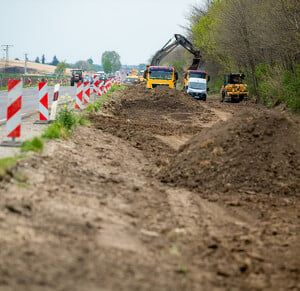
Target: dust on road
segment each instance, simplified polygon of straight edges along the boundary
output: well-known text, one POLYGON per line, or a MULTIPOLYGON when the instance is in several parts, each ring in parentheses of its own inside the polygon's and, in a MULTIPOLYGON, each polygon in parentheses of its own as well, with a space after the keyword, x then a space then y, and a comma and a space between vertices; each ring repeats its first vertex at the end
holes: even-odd
POLYGON ((204 105, 179 91, 158 88, 149 92, 139 85, 126 88, 125 92, 117 92, 101 112, 90 116, 93 124, 90 128, 79 128, 71 140, 48 143, 45 154, 18 163, 17 167, 3 175, 0 188, 0 290, 251 290, 296 290, 300 288, 299 201, 299 119, 282 113, 274 112, 253 104, 221 104, 213 97, 204 105))

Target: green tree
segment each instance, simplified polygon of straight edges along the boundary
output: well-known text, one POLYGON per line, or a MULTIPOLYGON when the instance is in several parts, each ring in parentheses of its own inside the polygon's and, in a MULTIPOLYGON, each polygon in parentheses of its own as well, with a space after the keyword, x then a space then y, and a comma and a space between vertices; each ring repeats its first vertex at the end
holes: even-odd
POLYGON ((104 62, 102 63, 103 69, 105 73, 109 73, 113 72, 113 66, 110 60, 108 59, 104 59, 104 62))
POLYGON ((51 65, 58 66, 56 65, 60 62, 59 61, 56 56, 55 54, 52 61, 50 64, 51 65))
POLYGON ((91 65, 88 61, 80 60, 81 61, 77 61, 74 66, 74 68, 79 68, 84 70, 85 71, 92 71, 93 69, 93 65, 91 65))
POLYGON ((41 59, 41 63, 44 64, 45 64, 45 55, 43 54, 41 59))
POLYGON ((56 67, 55 72, 59 75, 64 75, 65 72, 67 67, 67 64, 64 60, 63 62, 59 62, 56 67))
POLYGON ((39 57, 37 57, 36 56, 35 63, 40 63, 39 57))
POLYGON ((105 70, 110 70, 111 73, 112 72, 118 71, 122 67, 119 54, 117 52, 113 51, 105 51, 102 55, 101 59, 104 71, 107 73, 109 72, 105 70))

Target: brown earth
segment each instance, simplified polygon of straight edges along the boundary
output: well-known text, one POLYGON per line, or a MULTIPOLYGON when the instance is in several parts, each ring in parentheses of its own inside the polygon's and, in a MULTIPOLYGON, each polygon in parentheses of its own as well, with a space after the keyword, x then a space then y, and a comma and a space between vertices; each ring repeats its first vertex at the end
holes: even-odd
POLYGON ((180 91, 169 91, 165 87, 146 92, 141 84, 114 94, 110 103, 105 104, 103 111, 89 116, 94 124, 89 128, 79 128, 71 140, 48 143, 45 153, 20 162, 3 176, 0 185, 0 290, 300 290, 300 278, 299 149, 299 118, 283 112, 275 112, 251 103, 221 104, 213 96, 205 103, 196 101, 180 91))

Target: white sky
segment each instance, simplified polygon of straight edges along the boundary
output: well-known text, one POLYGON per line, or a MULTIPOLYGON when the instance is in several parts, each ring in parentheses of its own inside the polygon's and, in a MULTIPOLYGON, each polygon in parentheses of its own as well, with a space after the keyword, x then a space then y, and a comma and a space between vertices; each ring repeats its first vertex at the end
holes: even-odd
MULTIPOLYGON (((9 49, 9 59, 17 58, 24 59, 24 52, 28 53, 29 60, 34 60, 38 56, 45 54, 46 62, 52 61, 54 54, 61 61, 72 63, 81 60, 93 59, 94 63, 100 64, 102 53, 107 50, 114 50, 120 55, 122 64, 136 65, 140 63, 147 63, 150 57, 159 49, 176 33, 185 34, 180 25, 186 25, 186 18, 193 4, 201 4, 204 0, 0 0, 0 25, 1 29, 0 38, 0 45, 12 44, 14 46, 9 49)), ((0 59, 4 55, 1 47, 0 59)))

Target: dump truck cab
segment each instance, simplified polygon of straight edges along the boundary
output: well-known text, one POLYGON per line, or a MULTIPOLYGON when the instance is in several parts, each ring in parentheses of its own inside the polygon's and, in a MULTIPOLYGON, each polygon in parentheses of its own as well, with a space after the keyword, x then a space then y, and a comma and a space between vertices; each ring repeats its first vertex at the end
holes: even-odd
POLYGON ((146 75, 147 83, 147 89, 152 89, 158 86, 167 86, 172 89, 172 88, 176 88, 176 84, 178 79, 178 74, 175 69, 174 67, 164 66, 149 66, 145 75, 146 75))
POLYGON ((183 76, 183 89, 187 91, 188 85, 190 78, 194 78, 205 79, 207 83, 210 79, 209 75, 204 71, 194 70, 186 70, 183 76))
POLYGON ((247 100, 249 95, 248 91, 247 84, 244 84, 244 80, 245 76, 243 73, 239 73, 235 74, 231 73, 231 74, 224 75, 224 84, 221 89, 221 102, 238 102, 243 100, 247 100))

